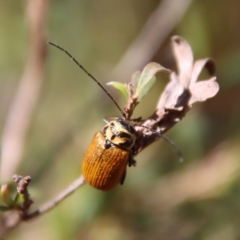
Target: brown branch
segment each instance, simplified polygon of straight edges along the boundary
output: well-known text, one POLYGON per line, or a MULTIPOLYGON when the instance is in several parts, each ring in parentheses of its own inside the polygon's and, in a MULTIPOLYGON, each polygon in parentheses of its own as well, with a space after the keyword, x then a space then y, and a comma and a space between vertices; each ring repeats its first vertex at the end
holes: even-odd
POLYGON ((21 223, 21 219, 18 211, 11 211, 9 212, 3 213, 0 219, 0 239, 4 239, 2 238, 9 232, 16 227, 21 223))
POLYGON ((36 105, 40 95, 43 83, 44 75, 44 68, 46 56, 46 43, 44 31, 45 25, 46 13, 48 2, 48 0, 33 0, 35 1, 28 0, 26 3, 26 12, 27 22, 29 25, 29 52, 28 57, 23 75, 20 81, 19 86, 10 108, 3 133, 2 142, 2 152, 1 181, 8 181, 16 170, 22 158, 25 142, 25 136, 30 125, 34 109, 36 105))

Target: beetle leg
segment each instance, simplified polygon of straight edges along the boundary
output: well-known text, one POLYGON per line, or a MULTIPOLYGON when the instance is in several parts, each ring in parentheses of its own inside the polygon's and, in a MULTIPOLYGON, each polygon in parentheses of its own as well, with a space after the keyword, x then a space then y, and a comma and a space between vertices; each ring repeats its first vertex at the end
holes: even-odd
POLYGON ((130 153, 128 163, 128 165, 129 167, 134 166, 136 166, 136 160, 133 159, 131 151, 130 153))
POLYGON ((131 157, 130 159, 129 157, 128 165, 129 167, 134 166, 136 166, 136 160, 135 160, 131 157))
POLYGON ((120 185, 123 185, 126 177, 126 170, 123 174, 123 176, 122 176, 120 181, 120 185))

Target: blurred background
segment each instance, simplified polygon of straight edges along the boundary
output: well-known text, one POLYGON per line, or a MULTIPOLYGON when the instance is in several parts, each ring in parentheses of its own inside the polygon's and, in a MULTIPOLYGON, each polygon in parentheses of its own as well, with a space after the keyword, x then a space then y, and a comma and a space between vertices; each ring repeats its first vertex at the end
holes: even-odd
MULTIPOLYGON (((119 1, 115 0, 87 1, 8 0, 1 3, 0 14, 0 131, 2 141, 2 155, 1 176, 2 181, 9 181, 13 173, 32 176, 30 191, 34 202, 32 210, 52 198, 80 175, 83 156, 94 134, 104 126, 102 119, 106 116, 118 116, 119 112, 103 91, 66 56, 58 50, 44 44, 46 40, 55 42, 69 51, 104 85, 110 81, 128 82, 135 71, 140 70, 150 61, 155 61, 170 69, 176 69, 170 46, 170 38, 174 35, 180 35, 188 41, 194 53, 195 59, 210 57, 215 60, 220 91, 215 97, 193 107, 181 122, 165 134, 178 145, 184 157, 184 162, 180 163, 174 149, 162 140, 151 145, 136 157, 137 167, 129 169, 125 183, 109 192, 102 192, 85 185, 50 212, 27 223, 23 223, 8 234, 6 239, 40 239, 63 240, 67 239, 144 240, 166 239, 170 240, 197 239, 211 240, 240 239, 240 110, 240 2, 236 0, 190 1, 162 0, 137 0, 119 1)), ((166 83, 159 81, 151 92, 136 109, 135 116, 146 118, 154 111, 158 99, 166 83)), ((122 107, 125 103, 123 98, 113 89, 106 87, 122 107)))

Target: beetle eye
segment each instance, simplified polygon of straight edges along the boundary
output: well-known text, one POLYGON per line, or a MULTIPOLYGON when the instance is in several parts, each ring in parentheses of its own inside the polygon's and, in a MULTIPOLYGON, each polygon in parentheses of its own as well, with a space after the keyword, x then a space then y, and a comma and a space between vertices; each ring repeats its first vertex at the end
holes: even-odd
POLYGON ((111 141, 113 141, 115 139, 116 135, 113 134, 111 137, 111 141))

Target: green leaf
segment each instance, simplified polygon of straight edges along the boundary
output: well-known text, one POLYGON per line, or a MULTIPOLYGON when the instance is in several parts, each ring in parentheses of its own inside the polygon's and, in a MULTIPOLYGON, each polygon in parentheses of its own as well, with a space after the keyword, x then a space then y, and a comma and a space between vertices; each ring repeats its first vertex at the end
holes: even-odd
MULTIPOLYGON (((166 73, 169 74, 170 72, 170 71, 159 64, 154 62, 150 62, 152 63, 147 64, 143 70, 139 78, 136 89, 135 94, 136 97, 138 97, 138 101, 140 101, 148 92, 153 86, 156 81, 156 79, 155 75, 160 72, 166 73)), ((136 78, 136 77, 137 76, 133 77, 136 78)))
POLYGON ((13 206, 16 207, 21 205, 24 201, 24 196, 25 195, 21 194, 18 193, 15 198, 14 201, 13 206))
POLYGON ((10 208, 6 206, 1 206, 0 204, 0 212, 12 210, 10 208))
POLYGON ((128 90, 126 85, 122 83, 113 81, 106 84, 112 86, 115 88, 119 91, 120 91, 120 92, 124 97, 124 98, 128 100, 128 90))
POLYGON ((131 82, 133 89, 134 92, 136 92, 136 87, 137 89, 138 84, 141 74, 141 73, 142 72, 138 71, 136 72, 132 75, 131 82))

